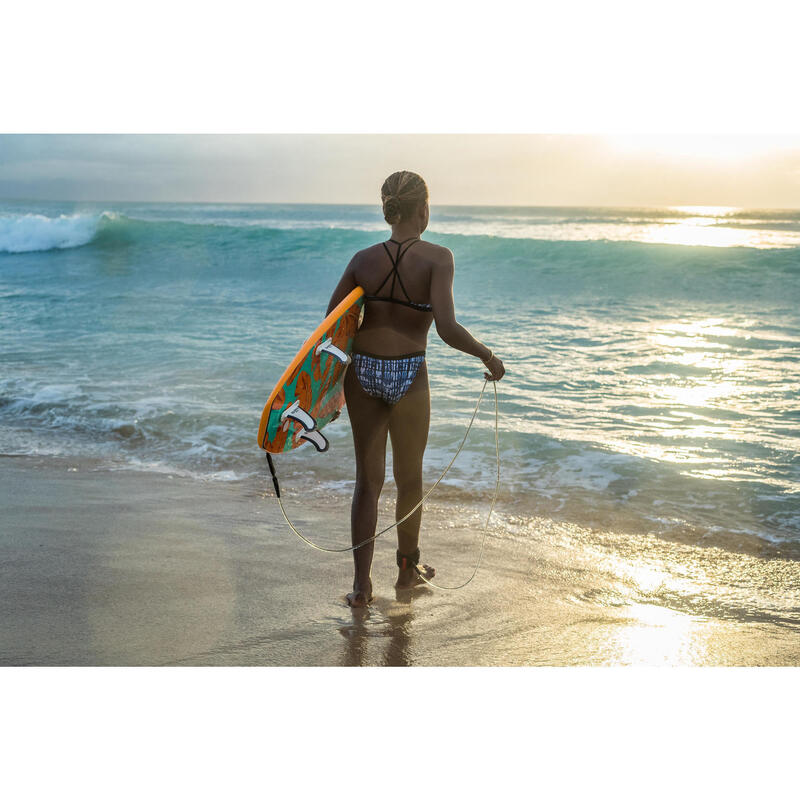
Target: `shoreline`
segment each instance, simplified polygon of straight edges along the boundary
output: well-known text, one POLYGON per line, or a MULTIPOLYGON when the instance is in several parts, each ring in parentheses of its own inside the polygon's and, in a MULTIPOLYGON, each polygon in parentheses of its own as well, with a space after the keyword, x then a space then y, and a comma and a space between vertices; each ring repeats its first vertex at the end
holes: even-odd
MULTIPOLYGON (((595 531, 501 507, 489 532, 483 562, 474 581, 464 591, 444 592, 425 587, 403 597, 393 591, 395 541, 391 533, 377 542, 373 572, 376 600, 367 611, 351 611, 343 601, 352 579, 350 554, 315 553, 287 530, 265 483, 208 481, 128 470, 103 470, 84 460, 16 456, 2 459, 4 524, 0 539, 0 665, 628 665, 800 665, 798 562, 609 531, 595 531)), ((446 585, 460 583, 471 573, 487 508, 434 501, 426 505, 421 546, 424 559, 437 567, 437 580, 446 585)), ((315 541, 333 546, 347 544, 347 505, 338 493, 314 492, 307 504, 294 495, 286 508, 295 523, 315 541)), ((392 492, 386 492, 379 517, 390 520, 392 492)))

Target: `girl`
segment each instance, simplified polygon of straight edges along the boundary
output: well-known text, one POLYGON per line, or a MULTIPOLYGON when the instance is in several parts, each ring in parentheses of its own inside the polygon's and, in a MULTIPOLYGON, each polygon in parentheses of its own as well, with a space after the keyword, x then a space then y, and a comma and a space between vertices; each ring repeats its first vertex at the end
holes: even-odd
MULTIPOLYGON (((446 344, 480 359, 486 368, 485 378, 498 381, 506 373, 500 359, 456 321, 452 294, 454 262, 451 250, 419 239, 429 220, 428 191, 424 180, 414 172, 400 171, 388 176, 381 189, 384 219, 391 227, 391 238, 354 254, 332 296, 328 313, 358 285, 366 289, 364 320, 355 337, 351 365, 345 376, 345 397, 353 433, 356 462, 356 482, 351 511, 352 542, 355 546, 374 535, 377 521, 377 507, 384 480, 387 435, 391 437, 394 475, 397 488, 396 519, 404 517, 422 498, 422 465, 429 427, 430 401, 425 351, 429 327, 435 321, 437 333, 446 344)), ((408 589, 422 582, 418 572, 430 580, 436 571, 428 565, 419 566, 419 532, 422 512, 421 508, 398 527, 397 589, 408 589)), ((354 551, 355 573, 352 592, 346 596, 349 606, 363 607, 372 601, 371 567, 374 541, 354 551)))

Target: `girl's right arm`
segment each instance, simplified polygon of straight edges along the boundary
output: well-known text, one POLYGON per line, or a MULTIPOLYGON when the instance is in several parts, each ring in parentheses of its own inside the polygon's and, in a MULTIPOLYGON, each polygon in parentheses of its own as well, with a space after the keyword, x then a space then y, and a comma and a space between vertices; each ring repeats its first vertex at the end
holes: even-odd
POLYGON ((499 380, 506 373, 501 360, 487 347, 472 336, 469 331, 456 321, 453 296, 454 260, 450 250, 445 250, 446 256, 434 265, 431 280, 431 301, 437 333, 443 341, 451 347, 479 358, 489 371, 485 376, 488 380, 499 380))

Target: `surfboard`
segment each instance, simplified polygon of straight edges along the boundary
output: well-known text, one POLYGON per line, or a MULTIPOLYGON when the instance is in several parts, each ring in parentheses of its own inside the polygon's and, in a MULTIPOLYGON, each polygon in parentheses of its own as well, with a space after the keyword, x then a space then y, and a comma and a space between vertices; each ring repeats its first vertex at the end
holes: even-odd
POLYGON ((345 402, 343 382, 346 369, 350 362, 353 340, 358 328, 364 300, 364 290, 358 286, 323 320, 305 342, 278 381, 268 398, 261 416, 258 434, 259 447, 271 453, 287 452, 309 442, 320 452, 328 450, 328 441, 321 432, 322 428, 337 416, 345 402))

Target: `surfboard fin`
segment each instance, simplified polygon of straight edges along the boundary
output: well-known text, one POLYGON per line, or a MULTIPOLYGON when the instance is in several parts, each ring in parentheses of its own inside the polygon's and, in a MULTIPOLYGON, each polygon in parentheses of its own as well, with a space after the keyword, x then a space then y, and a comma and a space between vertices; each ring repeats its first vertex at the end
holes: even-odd
POLYGON ((318 452, 324 452, 329 448, 329 443, 325 436, 318 430, 308 431, 304 431, 300 433, 299 438, 309 441, 314 445, 318 452))
POLYGON ((288 420, 292 420, 298 423, 308 432, 313 431, 316 427, 316 422, 313 417, 300 407, 300 402, 297 400, 281 414, 280 422, 284 423, 288 420))
POLYGON ((315 349, 315 354, 318 355, 323 352, 327 353, 335 357, 345 365, 348 365, 351 361, 351 357, 335 345, 331 339, 326 339, 315 349))

